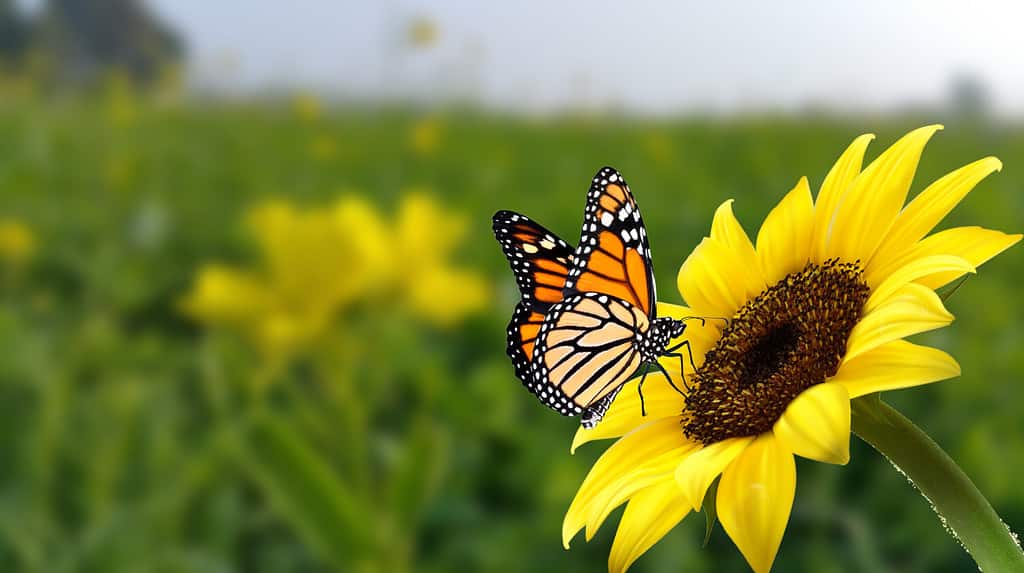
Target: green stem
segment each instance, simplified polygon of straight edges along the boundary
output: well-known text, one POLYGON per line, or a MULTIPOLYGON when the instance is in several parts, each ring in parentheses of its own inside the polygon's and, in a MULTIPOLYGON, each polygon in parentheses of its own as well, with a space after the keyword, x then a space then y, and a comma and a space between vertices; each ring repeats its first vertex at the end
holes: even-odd
POLYGON ((1024 553, 1013 534, 966 474, 931 438, 904 416, 883 402, 876 393, 853 401, 852 417, 853 431, 892 462, 929 501, 947 528, 962 544, 983 572, 994 573, 1024 570, 1024 553))

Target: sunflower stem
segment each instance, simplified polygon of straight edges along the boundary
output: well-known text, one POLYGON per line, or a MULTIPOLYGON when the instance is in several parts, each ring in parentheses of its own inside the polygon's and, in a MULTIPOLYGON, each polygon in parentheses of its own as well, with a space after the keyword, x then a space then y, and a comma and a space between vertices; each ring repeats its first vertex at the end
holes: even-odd
POLYGON ((892 462, 897 469, 903 473, 930 503, 949 532, 957 538, 983 572, 994 573, 1024 570, 1024 554, 1015 536, 966 474, 932 439, 912 422, 874 394, 854 400, 852 404, 852 426, 855 433, 892 462))

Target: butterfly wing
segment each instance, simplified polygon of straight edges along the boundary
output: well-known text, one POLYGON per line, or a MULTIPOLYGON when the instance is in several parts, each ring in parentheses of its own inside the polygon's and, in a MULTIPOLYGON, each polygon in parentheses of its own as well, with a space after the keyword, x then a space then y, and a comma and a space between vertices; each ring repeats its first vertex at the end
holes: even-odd
POLYGON ((506 351, 513 364, 516 376, 532 391, 533 379, 530 365, 533 355, 537 337, 544 320, 545 315, 534 310, 524 302, 519 302, 515 308, 512 318, 507 327, 507 342, 506 351))
POLYGON ((510 211, 498 211, 492 219, 494 233, 511 267, 523 299, 523 303, 541 313, 546 312, 551 305, 561 301, 573 253, 572 247, 547 229, 523 215, 510 211))
POLYGON ((654 317, 655 301, 655 284, 647 233, 636 202, 626 182, 616 170, 605 166, 594 177, 588 194, 581 239, 573 255, 572 264, 565 286, 567 294, 575 292, 595 292, 615 297, 643 310, 650 317, 654 317))
POLYGON ((528 388, 532 383, 530 365, 537 335, 546 313, 552 305, 561 301, 573 250, 567 243, 545 228, 524 215, 509 211, 499 211, 492 219, 494 233, 513 271, 522 299, 517 305, 507 328, 507 353, 513 363, 516 375, 528 388))
POLYGON ((635 334, 648 331, 650 324, 647 314, 629 302, 601 293, 584 293, 574 295, 553 306, 544 319, 536 339, 531 362, 532 380, 527 386, 543 403, 565 415, 584 414, 584 422, 591 426, 597 423, 618 390, 640 367, 642 361, 635 334))

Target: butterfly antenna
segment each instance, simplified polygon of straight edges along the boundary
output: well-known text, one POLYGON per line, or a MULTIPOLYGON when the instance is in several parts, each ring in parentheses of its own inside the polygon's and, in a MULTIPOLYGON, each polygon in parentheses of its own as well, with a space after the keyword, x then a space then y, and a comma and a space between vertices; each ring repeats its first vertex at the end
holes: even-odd
POLYGON ((700 320, 702 327, 706 325, 706 320, 722 320, 727 327, 731 324, 731 320, 729 318, 716 316, 686 316, 679 319, 682 323, 688 320, 700 320))
POLYGON ((679 319, 679 322, 685 322, 689 320, 701 320, 701 325, 703 328, 706 324, 706 320, 705 317, 699 316, 687 316, 679 319))

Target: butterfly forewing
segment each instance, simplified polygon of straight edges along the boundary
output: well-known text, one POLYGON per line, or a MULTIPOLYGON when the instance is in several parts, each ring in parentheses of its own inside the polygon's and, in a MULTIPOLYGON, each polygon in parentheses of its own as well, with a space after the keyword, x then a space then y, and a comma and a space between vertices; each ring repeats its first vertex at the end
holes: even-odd
POLYGON ((573 253, 572 247, 542 226, 523 215, 509 211, 499 211, 492 219, 494 233, 512 269, 524 303, 539 312, 545 312, 551 305, 561 301, 573 253))
POLYGON ((581 239, 573 255, 572 265, 565 285, 567 293, 578 292, 597 292, 621 299, 641 309, 649 316, 653 316, 655 297, 655 286, 647 234, 636 202, 626 182, 614 168, 606 167, 598 171, 588 193, 581 239))
POLYGON ((619 389, 640 366, 641 356, 635 342, 637 332, 646 332, 650 324, 647 315, 638 307, 612 296, 596 293, 575 294, 564 301, 553 306, 546 316, 536 341, 531 366, 533 377, 532 391, 547 405, 566 415, 579 414, 619 389))

